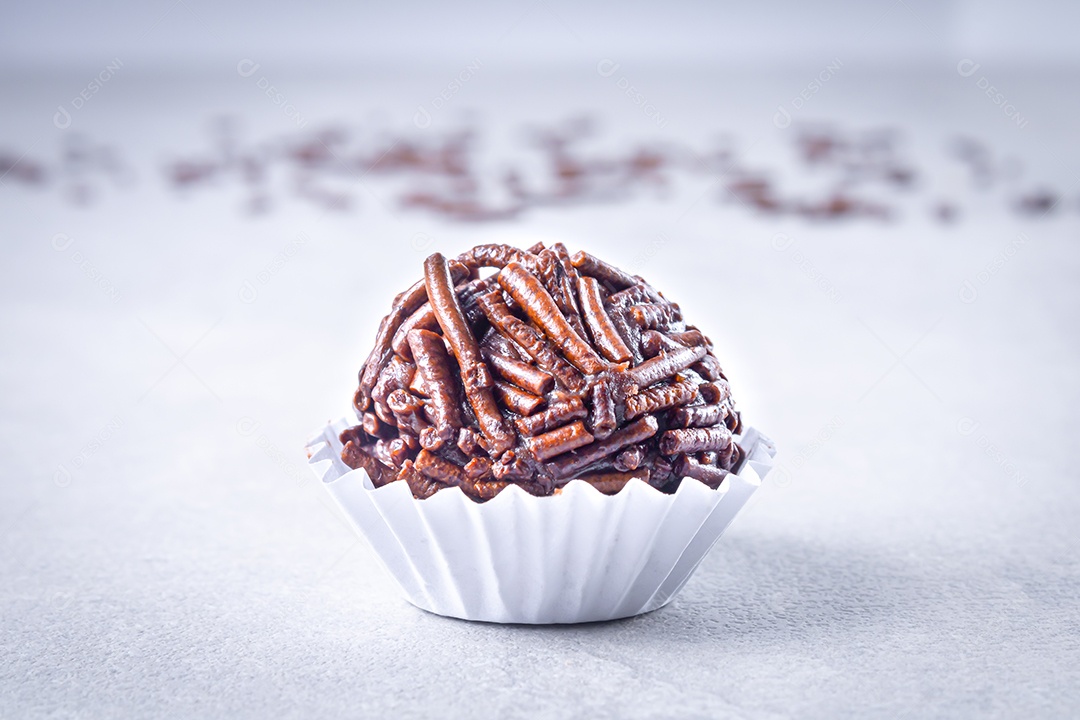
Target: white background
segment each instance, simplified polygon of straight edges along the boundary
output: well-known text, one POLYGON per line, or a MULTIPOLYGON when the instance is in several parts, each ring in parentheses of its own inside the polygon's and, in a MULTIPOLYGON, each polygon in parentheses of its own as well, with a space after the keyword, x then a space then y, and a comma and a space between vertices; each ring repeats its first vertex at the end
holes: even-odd
POLYGON ((3 240, 0 507, 0 717, 188 716, 717 717, 1064 717, 1080 703, 1076 430, 1080 167, 1075 131, 1080 101, 1074 6, 1054 3, 896 3, 591 5, 562 3, 268 7, 183 0, 153 4, 8 4, 0 30, 0 151, 55 170, 40 187, 0 177, 3 240), (780 466, 670 608, 626 622, 567 628, 477 626, 427 615, 403 603, 367 548, 340 521, 304 466, 303 442, 313 429, 346 411, 357 371, 392 295, 417 279, 425 252, 457 253, 479 242, 564 241, 647 276, 713 337, 745 418, 777 440, 780 466), (598 123, 593 148, 615 150, 637 141, 678 141, 702 148, 726 136, 750 165, 771 168, 794 187, 821 185, 794 160, 793 138, 800 125, 829 121, 851 131, 894 126, 920 176, 891 221, 816 222, 759 215, 725 197, 722 178, 681 176, 666 194, 643 192, 623 203, 533 210, 517 221, 459 224, 397 206, 397 184, 357 173, 340 182, 355 207, 331 213, 291 195, 288 176, 275 178, 271 212, 252 218, 235 179, 179 195, 164 180, 168 162, 206 149, 212 117, 234 116, 250 142, 297 135, 296 124, 256 86, 265 76, 305 118, 307 132, 330 125, 431 137, 467 124, 481 131, 484 168, 529 155, 523 129, 588 114, 598 123), (60 153, 73 135, 116 147, 130 171, 123 182, 93 177, 89 203, 72 203, 60 153), (979 138, 1023 171, 982 191, 946 151, 957 134, 979 138), (422 131, 412 117, 476 60, 481 66, 422 131), (836 58, 843 64, 782 129, 772 119, 836 58), (1044 186, 1062 198, 1044 218, 1016 214, 1015 197, 1044 186), (60 130, 52 119, 117 58, 122 63, 60 130), (985 76, 1028 121, 1020 128, 977 85, 985 76), (617 85, 626 77, 666 119, 660 128, 617 85), (961 208, 956 224, 941 224, 931 210, 943 198, 961 208), (604 58, 621 64, 610 78, 596 72, 604 58), (236 72, 245 58, 261 65, 250 78, 236 72), (968 78, 956 71, 965 58, 981 66, 968 78))

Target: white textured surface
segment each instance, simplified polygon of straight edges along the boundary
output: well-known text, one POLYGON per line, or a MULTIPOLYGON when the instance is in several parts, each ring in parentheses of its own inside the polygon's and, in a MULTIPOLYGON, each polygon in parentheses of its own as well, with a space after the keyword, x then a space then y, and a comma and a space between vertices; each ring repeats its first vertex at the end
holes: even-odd
MULTIPOLYGON (((103 186, 98 203, 84 210, 60 202, 58 193, 0 186, 5 258, 0 289, 2 480, 0 494, 0 717, 540 716, 697 717, 1064 717, 1080 706, 1077 426, 1080 295, 1076 206, 1036 223, 1007 213, 997 189, 973 198, 955 229, 930 222, 919 199, 896 224, 809 225, 754 217, 695 190, 627 205, 536 212, 517 225, 450 226, 383 207, 375 184, 356 186, 358 213, 327 216, 296 202, 259 221, 236 213, 242 195, 230 185, 177 200, 162 190, 155 165, 175 151, 201 146, 198 119, 222 108, 240 113, 260 133, 287 129, 278 109, 230 67, 196 85, 132 74, 118 77, 76 116, 79 130, 123 145, 141 180, 127 191, 103 186), (468 624, 423 613, 407 605, 304 468, 305 436, 343 406, 389 296, 418 277, 421 257, 408 243, 417 231, 431 235, 431 248, 454 253, 476 242, 557 238, 615 260, 639 257, 662 234, 667 247, 642 270, 713 336, 740 406, 783 450, 777 470, 670 607, 631 620, 563 629, 468 624), (986 267, 1023 231, 1030 240, 965 304, 957 298, 961 283, 986 267), (300 231, 311 239, 245 303, 237 295, 300 231), (779 230, 798 240, 795 249, 841 291, 835 302, 771 239, 779 230), (122 291, 114 303, 71 261, 76 250, 122 291), (61 253, 50 244, 58 232, 75 242, 61 253)), ((956 189, 963 183, 941 159, 940 146, 956 130, 987 138, 1061 191, 1073 185, 1080 164, 1074 134, 1080 96, 1074 72, 1023 75, 985 69, 1032 121, 1021 132, 953 65, 912 74, 849 67, 804 110, 806 120, 841 117, 856 128, 892 122, 904 126, 933 188, 956 189)), ((770 124, 776 106, 796 95, 817 69, 758 77, 741 68, 643 72, 623 67, 670 118, 666 134, 697 142, 727 129, 755 145, 753 158, 780 157, 788 137, 770 124)), ((549 75, 482 76, 456 99, 444 118, 474 107, 493 134, 585 109, 604 117, 613 139, 658 134, 628 98, 589 66, 549 75)), ((435 74, 381 84, 358 70, 349 77, 276 78, 312 119, 348 117, 409 124, 415 108, 446 84, 435 74)), ((33 154, 56 153, 55 107, 83 87, 90 73, 26 82, 0 79, 0 140, 33 154)))

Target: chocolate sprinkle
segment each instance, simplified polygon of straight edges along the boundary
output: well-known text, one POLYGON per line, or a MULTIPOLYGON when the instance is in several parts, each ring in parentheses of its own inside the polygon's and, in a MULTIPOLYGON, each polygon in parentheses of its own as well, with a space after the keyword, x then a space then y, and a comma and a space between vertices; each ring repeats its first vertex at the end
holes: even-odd
POLYGON ((512 483, 535 495, 551 495, 572 479, 581 478, 606 494, 615 493, 635 478, 672 493, 686 475, 716 487, 742 458, 731 432, 741 424, 711 344, 698 329, 685 323, 680 308, 642 280, 582 251, 570 257, 562 247, 521 249, 487 244, 450 261, 437 253, 425 261, 425 278, 399 296, 381 326, 375 349, 364 366, 356 402, 360 423, 342 433, 344 463, 367 471, 377 486, 403 479, 419 500, 454 485, 478 502, 487 501, 512 483), (496 268, 495 275, 480 281, 480 268, 496 268), (467 311, 475 298, 477 313, 467 311))

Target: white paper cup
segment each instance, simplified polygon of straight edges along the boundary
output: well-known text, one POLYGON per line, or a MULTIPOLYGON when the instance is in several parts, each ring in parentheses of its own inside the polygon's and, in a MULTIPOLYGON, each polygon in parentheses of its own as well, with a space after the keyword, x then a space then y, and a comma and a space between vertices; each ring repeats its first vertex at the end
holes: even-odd
POLYGON ((437 614, 476 621, 537 624, 594 622, 628 617, 658 609, 673 599, 773 466, 774 443, 750 427, 738 439, 747 455, 738 474, 729 475, 715 491, 697 480, 684 479, 676 493, 666 494, 635 478, 615 495, 604 495, 584 481, 570 481, 557 496, 534 497, 512 484, 487 503, 476 503, 456 487, 445 489, 424 500, 416 500, 405 482, 393 482, 375 489, 365 470, 349 468, 341 459, 340 432, 351 424, 343 419, 329 425, 308 442, 309 464, 356 530, 365 537, 412 605, 437 614))

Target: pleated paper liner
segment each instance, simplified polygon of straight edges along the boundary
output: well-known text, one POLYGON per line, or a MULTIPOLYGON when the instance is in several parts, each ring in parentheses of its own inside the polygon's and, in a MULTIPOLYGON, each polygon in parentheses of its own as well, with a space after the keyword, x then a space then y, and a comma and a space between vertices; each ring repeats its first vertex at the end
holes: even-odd
POLYGON ((569 482, 558 495, 537 498, 512 485, 484 504, 475 503, 458 488, 445 489, 424 500, 414 499, 406 482, 393 482, 375 489, 365 470, 351 469, 341 461, 339 433, 351 424, 343 419, 327 426, 307 444, 311 467, 357 531, 366 538, 411 604, 436 614, 477 621, 538 624, 591 622, 629 617, 662 607, 674 598, 771 469, 775 448, 770 440, 750 427, 737 439, 747 454, 737 474, 728 475, 716 491, 687 477, 674 494, 664 494, 640 480, 632 480, 618 493, 608 497, 580 479, 569 482))

